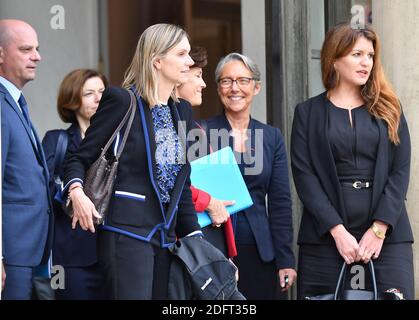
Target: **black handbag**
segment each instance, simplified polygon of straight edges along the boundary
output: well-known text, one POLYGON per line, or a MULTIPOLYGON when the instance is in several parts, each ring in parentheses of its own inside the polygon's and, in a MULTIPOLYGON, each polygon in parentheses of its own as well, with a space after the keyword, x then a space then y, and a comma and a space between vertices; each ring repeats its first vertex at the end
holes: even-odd
POLYGON ((174 255, 169 278, 169 295, 170 299, 186 299, 209 300, 245 300, 245 297, 237 290, 237 282, 235 276, 237 270, 235 266, 225 257, 223 253, 202 237, 192 236, 179 239, 176 243, 169 247, 169 251, 174 255))
MULTIPOLYGON (((130 107, 122 120, 104 147, 99 157, 91 166, 87 171, 84 186, 84 191, 86 195, 93 203, 101 218, 94 219, 95 224, 103 224, 113 191, 119 160, 125 146, 133 121, 135 113, 135 106, 136 106, 134 94, 128 89, 131 98, 130 107), (108 155, 107 152, 114 141, 117 135, 127 122, 127 125, 121 143, 117 152, 115 155, 108 155)), ((69 197, 65 206, 65 212, 72 217, 73 211, 69 197)))
POLYGON ((313 296, 306 296, 304 300, 403 300, 403 294, 399 290, 395 289, 391 289, 384 291, 386 292, 378 293, 377 290, 376 279, 374 265, 370 260, 368 264, 371 276, 371 280, 373 291, 363 290, 344 290, 344 285, 346 274, 347 268, 347 264, 344 262, 340 272, 335 291, 334 293, 325 294, 313 296))

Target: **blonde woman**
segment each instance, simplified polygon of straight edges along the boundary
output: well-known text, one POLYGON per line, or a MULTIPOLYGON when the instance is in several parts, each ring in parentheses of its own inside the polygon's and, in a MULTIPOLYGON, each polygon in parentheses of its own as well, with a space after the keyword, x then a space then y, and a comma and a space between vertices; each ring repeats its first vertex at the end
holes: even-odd
POLYGON ((79 149, 68 161, 65 168, 65 186, 74 208, 73 227, 78 223, 85 230, 95 231, 93 220, 98 214, 93 204, 83 191, 83 181, 86 171, 99 155, 103 147, 121 121, 130 104, 130 96, 126 89, 132 90, 136 95, 137 109, 132 127, 119 163, 114 195, 111 200, 110 208, 104 225, 99 227, 98 242, 99 260, 104 266, 107 278, 107 283, 113 299, 167 299, 169 271, 172 259, 167 247, 179 237, 200 232, 191 198, 189 173, 191 167, 183 161, 185 154, 186 144, 178 133, 188 129, 193 120, 190 106, 187 102, 177 100, 175 94, 175 86, 188 80, 187 74, 193 62, 189 55, 190 47, 187 34, 178 26, 167 24, 156 24, 146 29, 140 37, 133 59, 126 73, 123 88, 110 87, 104 91, 97 113, 91 118, 91 124, 79 149), (180 121, 188 125, 185 129, 180 121))

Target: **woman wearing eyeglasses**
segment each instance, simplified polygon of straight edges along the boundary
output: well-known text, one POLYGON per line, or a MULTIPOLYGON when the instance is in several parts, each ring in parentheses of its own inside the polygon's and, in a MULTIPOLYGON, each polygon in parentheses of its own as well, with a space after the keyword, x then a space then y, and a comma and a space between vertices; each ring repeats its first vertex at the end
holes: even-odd
POLYGON ((220 60, 215 73, 219 96, 224 106, 223 114, 205 121, 206 132, 214 151, 218 150, 229 145, 233 150, 240 169, 253 201, 253 206, 236 214, 232 217, 235 234, 238 255, 234 260, 240 271, 240 276, 238 284, 239 289, 247 299, 276 299, 278 279, 284 291, 289 290, 296 278, 295 264, 292 248, 293 235, 291 202, 288 175, 287 161, 284 141, 279 129, 269 126, 251 118, 250 112, 253 99, 261 90, 260 73, 258 67, 251 59, 238 53, 231 53, 220 60))
MULTIPOLYGON (((232 258, 237 254, 230 217, 225 207, 235 203, 231 200, 221 200, 212 196, 201 189, 196 188, 192 185, 191 187, 193 203, 197 212, 208 211, 210 217, 213 224, 203 229, 206 240, 223 252, 226 257, 232 258)), ((206 88, 206 84, 203 78, 203 69, 207 64, 207 50, 199 46, 193 46, 189 54, 194 63, 190 68, 188 75, 188 80, 184 83, 180 84, 176 89, 177 96, 189 102, 192 107, 199 107, 202 103, 202 91, 206 88)), ((207 142, 205 138, 205 143, 207 142)))

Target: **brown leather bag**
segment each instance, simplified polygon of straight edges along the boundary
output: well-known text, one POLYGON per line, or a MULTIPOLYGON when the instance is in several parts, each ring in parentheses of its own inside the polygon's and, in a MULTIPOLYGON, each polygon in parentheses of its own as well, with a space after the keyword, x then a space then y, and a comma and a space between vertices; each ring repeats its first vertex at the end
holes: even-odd
MULTIPOLYGON (((97 219, 94 219, 96 224, 103 224, 105 216, 107 212, 114 187, 119 159, 122 153, 132 125, 135 113, 136 106, 134 94, 128 89, 131 99, 130 107, 121 122, 115 130, 103 149, 99 157, 91 166, 86 173, 86 176, 84 184, 84 191, 86 195, 93 203, 101 218, 97 219), (126 123, 128 123, 116 155, 110 157, 107 155, 107 151, 114 141, 117 135, 126 123)), ((71 201, 67 201, 65 210, 71 217, 73 214, 73 210, 71 205, 71 201)))

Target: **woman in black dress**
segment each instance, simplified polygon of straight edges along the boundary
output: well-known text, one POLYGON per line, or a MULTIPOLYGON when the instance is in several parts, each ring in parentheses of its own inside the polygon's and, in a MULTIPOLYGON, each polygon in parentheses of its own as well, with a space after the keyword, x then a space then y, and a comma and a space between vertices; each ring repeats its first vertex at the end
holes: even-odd
POLYGON ((408 129, 399 100, 384 75, 380 59, 380 44, 377 34, 368 26, 364 29, 352 29, 349 24, 341 24, 328 31, 321 53, 322 77, 326 92, 298 105, 295 110, 291 146, 292 167, 294 179, 298 194, 304 206, 298 241, 300 246, 299 259, 298 297, 302 299, 309 296, 334 292, 339 272, 343 262, 350 265, 350 269, 355 275, 348 272, 347 286, 352 285, 352 289, 370 287, 370 275, 366 264, 373 258, 379 293, 394 287, 399 289, 407 299, 414 299, 413 260, 412 247, 413 237, 405 205, 405 200, 409 181, 410 159, 410 141, 408 129), (350 277, 357 276, 357 281, 351 281, 350 277))

